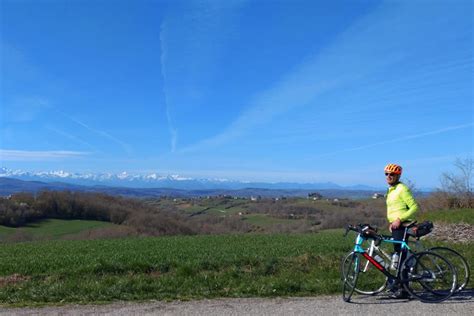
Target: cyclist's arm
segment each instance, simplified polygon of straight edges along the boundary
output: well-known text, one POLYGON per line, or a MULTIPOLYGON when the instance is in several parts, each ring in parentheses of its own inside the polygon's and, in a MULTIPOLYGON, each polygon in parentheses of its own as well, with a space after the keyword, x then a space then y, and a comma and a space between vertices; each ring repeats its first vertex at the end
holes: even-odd
POLYGON ((413 215, 418 211, 419 207, 411 192, 407 187, 406 189, 405 189, 401 192, 400 197, 405 203, 407 205, 408 209, 408 210, 402 213, 399 218, 401 222, 413 219, 413 215))

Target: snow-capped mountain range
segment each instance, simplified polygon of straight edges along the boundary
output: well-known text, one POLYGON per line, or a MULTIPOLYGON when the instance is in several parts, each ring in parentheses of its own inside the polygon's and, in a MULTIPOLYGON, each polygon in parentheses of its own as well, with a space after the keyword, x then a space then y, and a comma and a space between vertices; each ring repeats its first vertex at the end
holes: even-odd
POLYGON ((116 174, 112 173, 74 173, 61 170, 57 171, 41 171, 35 172, 19 170, 14 170, 2 167, 0 170, 0 177, 17 179, 29 181, 56 182, 60 182, 83 185, 92 185, 128 187, 135 188, 168 188, 192 190, 201 189, 232 189, 255 188, 278 189, 334 189, 357 190, 377 190, 372 187, 360 185, 345 187, 330 182, 324 183, 295 183, 283 182, 275 183, 253 182, 236 181, 224 179, 198 179, 180 176, 181 175, 161 175, 156 173, 140 174, 133 174, 125 172, 116 174))

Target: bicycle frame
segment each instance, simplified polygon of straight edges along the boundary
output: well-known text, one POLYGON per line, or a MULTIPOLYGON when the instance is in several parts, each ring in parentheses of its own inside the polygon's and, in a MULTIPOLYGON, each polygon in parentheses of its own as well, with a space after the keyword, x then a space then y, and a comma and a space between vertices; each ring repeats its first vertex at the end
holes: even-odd
POLYGON ((452 296, 456 289, 457 283, 456 271, 450 262, 438 254, 428 251, 418 253, 414 253, 413 251, 405 240, 393 240, 391 236, 378 235, 375 229, 366 224, 360 224, 357 226, 347 225, 345 237, 349 231, 355 231, 357 234, 352 252, 344 258, 342 263, 343 289, 343 297, 344 301, 349 302, 354 290, 361 294, 375 294, 382 290, 387 286, 392 291, 400 289, 402 287, 411 295, 418 298, 424 302, 440 302, 445 300, 452 296), (362 257, 365 258, 364 264, 368 268, 370 263, 386 277, 385 284, 374 291, 358 290, 356 289, 359 273, 362 272, 361 265, 362 257), (379 248, 380 243, 384 243, 395 244, 400 247, 403 252, 403 256, 399 263, 395 272, 391 272, 385 263, 380 261, 378 255, 388 258, 391 258, 379 248), (362 246, 365 240, 374 240, 368 249, 364 249, 362 246), (403 259, 405 252, 407 257, 403 259))
MULTIPOLYGON (((369 239, 364 237, 359 233, 358 233, 353 251, 353 252, 361 254, 365 258, 377 269, 383 273, 389 280, 389 284, 400 279, 397 277, 401 264, 401 262, 398 266, 396 271, 396 275, 391 274, 385 267, 375 260, 372 256, 372 250, 370 254, 366 252, 362 246, 363 241, 369 239)), ((405 241, 391 240, 393 239, 384 238, 380 240, 383 242, 397 244, 397 243, 401 245, 402 250, 411 251, 411 249, 405 241)), ((372 245, 371 248, 376 247, 375 245, 372 245)))

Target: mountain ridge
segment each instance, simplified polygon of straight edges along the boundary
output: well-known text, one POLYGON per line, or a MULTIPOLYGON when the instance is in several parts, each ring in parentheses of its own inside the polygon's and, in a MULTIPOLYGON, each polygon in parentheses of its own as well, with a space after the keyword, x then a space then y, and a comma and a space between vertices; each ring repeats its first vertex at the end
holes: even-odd
MULTIPOLYGON (((0 196, 6 196, 21 192, 35 193, 46 190, 55 191, 62 191, 67 190, 81 192, 93 192, 130 197, 147 198, 169 197, 186 198, 191 198, 213 196, 221 196, 244 197, 246 198, 259 196, 268 198, 285 197, 307 197, 309 193, 312 193, 316 191, 326 198, 351 198, 355 199, 371 197, 375 191, 369 190, 320 189, 322 190, 296 189, 282 189, 254 188, 250 187, 238 189, 211 189, 189 190, 170 188, 141 188, 119 187, 112 187, 100 185, 88 186, 57 182, 26 181, 18 179, 4 177, 0 177, 0 196)), ((379 193, 384 191, 378 191, 379 193)))
POLYGON ((211 178, 191 178, 178 175, 161 175, 157 173, 139 174, 133 174, 125 172, 119 173, 74 173, 61 170, 57 171, 47 171, 33 172, 18 170, 13 170, 2 167, 0 170, 0 177, 17 179, 27 181, 40 181, 49 183, 58 181, 71 184, 88 186, 101 185, 116 187, 141 188, 167 188, 187 190, 198 190, 221 189, 233 190, 249 188, 286 189, 309 190, 334 189, 335 190, 362 190, 379 191, 385 189, 359 184, 348 186, 343 186, 331 182, 315 183, 281 182, 256 182, 211 178))

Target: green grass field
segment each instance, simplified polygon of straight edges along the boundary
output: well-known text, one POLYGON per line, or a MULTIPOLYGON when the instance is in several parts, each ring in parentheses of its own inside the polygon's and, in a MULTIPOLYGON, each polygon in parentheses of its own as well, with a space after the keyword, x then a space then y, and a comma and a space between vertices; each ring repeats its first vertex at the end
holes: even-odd
POLYGON ((13 228, 4 226, 0 226, 0 240, 3 240, 16 233, 21 232, 30 236, 34 239, 58 239, 68 235, 73 235, 88 230, 100 229, 108 227, 117 226, 108 222, 85 220, 71 220, 49 219, 24 226, 20 228, 13 228))
POLYGON ((73 302, 96 302, 118 300, 162 299, 185 299, 211 297, 224 297, 310 295, 337 292, 339 285, 339 272, 337 268, 340 255, 349 249, 350 243, 342 238, 341 232, 327 232, 323 234, 303 235, 237 235, 143 238, 85 241, 52 241, 2 245, 0 252, 2 259, 0 263, 0 301, 4 304, 35 304, 73 302))
MULTIPOLYGON (((354 235, 343 239, 341 230, 332 230, 314 234, 242 235, 187 236, 151 238, 129 238, 110 240, 68 241, 51 241, 3 244, 0 248, 0 303, 4 305, 21 305, 106 302, 117 300, 139 300, 156 299, 163 300, 222 297, 238 297, 305 296, 340 292, 339 265, 341 256, 350 250, 354 235)), ((472 244, 455 246, 472 262, 474 248, 472 244)))
POLYGON ((277 218, 269 216, 265 214, 249 214, 244 216, 244 220, 253 225, 261 227, 266 227, 274 225, 282 224, 283 225, 295 224, 297 222, 305 222, 305 220, 297 219, 299 220, 291 219, 277 218))
POLYGON ((445 210, 429 212, 423 213, 418 216, 419 222, 423 220, 429 220, 434 222, 457 223, 463 222, 474 226, 474 209, 470 209, 464 208, 466 209, 461 209, 445 210))
MULTIPOLYGON (((6 240, 20 231, 42 241, 0 244, 0 305, 15 306, 73 303, 97 303, 118 300, 143 300, 154 299, 163 300, 228 297, 308 296, 340 292, 340 276, 339 267, 341 257, 350 250, 355 236, 353 233, 344 239, 342 230, 327 230, 312 234, 261 234, 213 235, 85 240, 61 240, 84 232, 105 229, 116 226, 106 222, 75 220, 57 220, 51 219, 20 228, 0 227, 0 241, 6 240)), ((419 215, 419 220, 429 219, 435 222, 464 222, 472 224, 472 209, 431 212, 419 215)), ((299 220, 279 219, 263 214, 245 214, 245 220, 258 227, 292 223, 299 220)), ((472 266, 474 259, 474 241, 467 244, 443 244, 461 252, 472 266)), ((209 211, 223 210, 233 214, 241 206, 229 203, 225 205, 214 205, 209 211)), ((472 279, 467 288, 473 288, 474 283, 472 279)))

